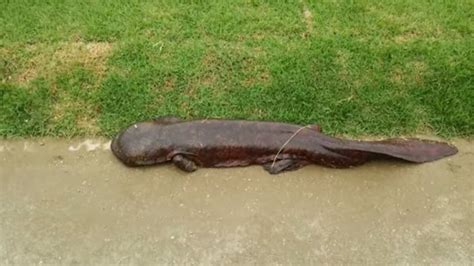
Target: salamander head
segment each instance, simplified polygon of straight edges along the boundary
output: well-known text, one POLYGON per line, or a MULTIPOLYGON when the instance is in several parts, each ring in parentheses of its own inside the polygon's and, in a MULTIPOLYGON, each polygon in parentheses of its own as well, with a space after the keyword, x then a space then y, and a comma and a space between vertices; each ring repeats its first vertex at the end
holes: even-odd
POLYGON ((124 163, 130 166, 149 165, 160 163, 168 161, 171 150, 170 146, 164 138, 162 138, 162 127, 156 125, 156 124, 148 122, 141 122, 133 125, 126 129, 115 137, 112 142, 111 148, 115 156, 121 160, 124 163))

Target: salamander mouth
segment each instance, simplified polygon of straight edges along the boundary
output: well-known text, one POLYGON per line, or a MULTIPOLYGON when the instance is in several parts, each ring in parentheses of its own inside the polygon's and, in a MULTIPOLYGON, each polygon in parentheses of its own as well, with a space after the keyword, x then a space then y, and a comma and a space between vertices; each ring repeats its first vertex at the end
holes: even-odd
POLYGON ((111 149, 114 155, 121 161, 126 164, 127 164, 127 159, 123 154, 120 149, 118 142, 119 142, 119 136, 118 136, 114 138, 111 143, 111 149))
POLYGON ((114 155, 123 163, 128 166, 139 166, 152 165, 166 162, 167 160, 166 156, 160 156, 148 158, 146 156, 132 157, 123 152, 121 148, 120 141, 120 135, 119 135, 112 140, 111 145, 111 149, 114 155))

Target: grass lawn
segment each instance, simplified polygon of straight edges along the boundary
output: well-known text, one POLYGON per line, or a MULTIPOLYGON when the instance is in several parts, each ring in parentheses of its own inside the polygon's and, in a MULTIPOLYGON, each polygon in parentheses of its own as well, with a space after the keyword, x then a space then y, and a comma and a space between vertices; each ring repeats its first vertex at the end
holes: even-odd
POLYGON ((357 135, 385 135, 432 134, 444 136, 474 136, 474 2, 470 0, 442 1, 388 1, 271 1, 249 0, 210 1, 64 0, 4 0, 0 12, 0 136, 47 136, 111 135, 130 123, 163 115, 174 115, 186 118, 237 118, 274 120, 308 124, 319 123, 327 133, 357 135))

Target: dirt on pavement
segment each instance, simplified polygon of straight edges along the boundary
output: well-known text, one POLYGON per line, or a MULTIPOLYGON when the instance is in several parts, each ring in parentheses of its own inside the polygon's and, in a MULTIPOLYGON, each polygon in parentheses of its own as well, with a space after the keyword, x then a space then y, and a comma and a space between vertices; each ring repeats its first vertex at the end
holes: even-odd
POLYGON ((260 167, 225 169, 202 169, 190 174, 182 172, 172 166, 164 166, 141 168, 127 168, 113 157, 106 140, 42 140, 0 140, 0 264, 99 264, 118 263, 139 265, 152 264, 258 264, 314 264, 318 263, 339 264, 343 263, 358 264, 472 264, 474 255, 473 241, 474 227, 473 211, 474 141, 460 140, 452 141, 460 150, 459 154, 436 162, 418 165, 391 161, 372 162, 358 168, 339 170, 313 166, 278 175, 269 175, 260 167))

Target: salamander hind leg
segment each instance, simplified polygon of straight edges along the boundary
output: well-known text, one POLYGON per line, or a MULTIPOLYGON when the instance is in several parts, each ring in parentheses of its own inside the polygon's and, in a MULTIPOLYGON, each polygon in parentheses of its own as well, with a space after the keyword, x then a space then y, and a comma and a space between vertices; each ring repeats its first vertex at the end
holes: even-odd
POLYGON ((172 159, 173 164, 180 169, 187 172, 192 172, 198 169, 197 168, 196 163, 191 160, 181 155, 174 155, 172 159))
POLYGON ((291 159, 284 159, 276 161, 273 165, 273 162, 268 163, 263 165, 264 169, 271 174, 278 174, 285 171, 289 171, 296 170, 308 164, 308 162, 304 161, 297 160, 291 159))

